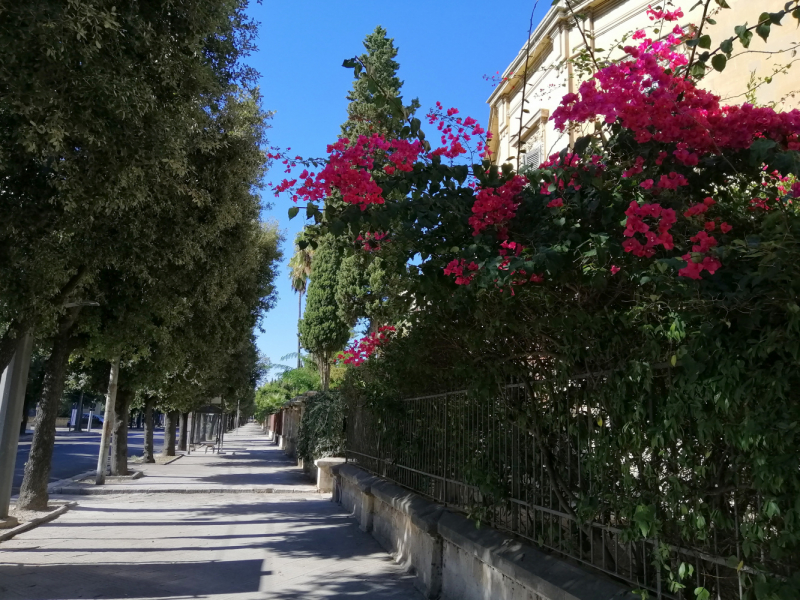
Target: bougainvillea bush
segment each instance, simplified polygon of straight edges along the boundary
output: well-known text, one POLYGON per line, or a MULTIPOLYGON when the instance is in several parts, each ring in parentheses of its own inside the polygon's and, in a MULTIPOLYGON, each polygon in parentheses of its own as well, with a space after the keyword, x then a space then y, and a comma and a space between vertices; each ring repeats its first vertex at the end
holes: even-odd
MULTIPOLYGON (((658 539, 661 545, 651 558, 662 570, 666 588, 693 597, 737 597, 739 582, 752 598, 797 598, 800 587, 800 203, 800 112, 745 105, 726 106, 699 82, 705 70, 726 68, 735 44, 750 45, 754 30, 763 38, 790 13, 800 19, 796 2, 788 2, 713 48, 702 28, 684 29, 671 22, 678 14, 654 8, 651 14, 666 37, 647 30, 634 33, 622 59, 603 63, 553 113, 555 125, 571 135, 572 143, 534 170, 518 172, 491 164, 482 127, 474 120, 437 105, 428 116, 429 138, 421 122, 411 118, 402 138, 388 142, 378 136, 336 142, 328 161, 296 181, 283 184, 317 221, 310 230, 330 231, 353 240, 372 231, 408 250, 408 293, 414 296, 414 309, 392 338, 360 354, 350 375, 352 393, 423 392, 431 380, 490 393, 509 381, 522 382, 532 400, 508 406, 508 417, 530 432, 540 452, 551 453, 558 435, 582 433, 570 415, 589 412, 596 424, 582 459, 585 473, 581 481, 553 480, 562 492, 562 509, 585 521, 603 521, 626 527, 631 539, 658 539), (669 547, 689 546, 729 558, 733 580, 701 576, 671 558, 669 547)), ((357 76, 369 77, 355 60, 350 62, 357 76)))

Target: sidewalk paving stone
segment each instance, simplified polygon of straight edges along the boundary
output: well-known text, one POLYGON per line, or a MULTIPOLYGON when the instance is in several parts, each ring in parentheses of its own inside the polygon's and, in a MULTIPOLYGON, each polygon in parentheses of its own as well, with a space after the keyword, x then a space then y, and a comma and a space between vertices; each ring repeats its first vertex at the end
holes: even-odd
POLYGON ((217 600, 349 598, 384 600, 419 600, 423 597, 414 589, 412 577, 395 564, 371 536, 360 531, 356 523, 325 495, 320 495, 288 458, 253 427, 246 428, 226 448, 227 455, 193 454, 172 465, 139 465, 147 470, 144 478, 116 486, 118 495, 58 497, 76 500, 80 504, 58 519, 0 545, 0 598, 11 600, 68 600, 88 598, 177 599, 201 598, 217 600), (179 486, 191 490, 222 486, 235 493, 129 493, 137 486, 152 487, 155 477, 161 487, 179 486), (293 494, 240 492, 236 489, 290 487, 298 491, 293 494))

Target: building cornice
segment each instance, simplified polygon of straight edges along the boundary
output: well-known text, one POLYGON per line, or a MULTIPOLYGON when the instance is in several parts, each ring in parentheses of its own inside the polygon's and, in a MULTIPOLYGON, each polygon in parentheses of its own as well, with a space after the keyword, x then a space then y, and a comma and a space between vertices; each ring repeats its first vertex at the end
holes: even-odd
MULTIPOLYGON (((534 61, 545 51, 549 48, 556 33, 572 19, 572 14, 562 1, 551 8, 537 26, 512 62, 505 70, 502 75, 503 83, 498 85, 487 100, 488 104, 492 105, 500 98, 512 91, 522 79, 524 71, 524 65, 527 55, 529 64, 534 61), (509 76, 512 72, 514 76, 509 76)), ((605 4, 615 0, 586 0, 576 2, 572 7, 572 11, 576 14, 590 10, 594 10, 605 4)))

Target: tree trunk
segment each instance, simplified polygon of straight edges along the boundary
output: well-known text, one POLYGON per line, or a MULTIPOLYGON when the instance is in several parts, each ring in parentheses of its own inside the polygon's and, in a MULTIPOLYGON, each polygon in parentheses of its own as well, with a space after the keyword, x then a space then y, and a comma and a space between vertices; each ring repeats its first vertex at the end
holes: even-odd
MULTIPOLYGON (((297 344, 298 344, 297 351, 297 368, 300 369, 302 365, 301 362, 301 343, 300 334, 298 330, 297 339, 298 337, 297 344)), ((298 320, 302 319, 302 299, 303 293, 301 290, 298 295, 299 296, 298 307, 298 320)))
POLYGON ((129 406, 134 394, 132 390, 120 388, 117 393, 114 409, 113 438, 113 447, 111 451, 111 474, 120 476, 128 474, 127 464, 128 440, 129 406))
POLYGON ((167 456, 175 456, 177 415, 177 411, 170 411, 165 413, 164 441, 162 451, 162 455, 167 456))
MULTIPOLYGON (((21 321, 13 320, 0 340, 0 374, 7 367, 13 356, 20 338, 24 335, 36 325, 37 319, 36 315, 30 315, 21 321)), ((61 306, 67 298, 77 287, 88 271, 85 266, 81 266, 54 298, 50 301, 57 306, 61 306)), ((79 311, 73 309, 66 314, 62 319, 62 323, 65 318, 71 318, 67 315, 75 314, 72 318, 73 322, 79 311)))
POLYGON ((19 509, 30 510, 46 510, 49 498, 47 489, 55 440, 55 423, 64 387, 66 370, 69 357, 76 344, 76 339, 71 336, 72 329, 78 310, 72 310, 62 318, 58 333, 54 339, 52 351, 45 367, 44 379, 36 417, 35 428, 28 460, 25 465, 23 480, 17 505, 19 509))
POLYGON ((153 440, 154 420, 153 410, 155 402, 154 398, 150 397, 145 400, 144 434, 143 458, 145 463, 154 463, 154 444, 153 440))
POLYGON ((178 444, 178 449, 186 452, 187 446, 188 416, 188 413, 180 413, 179 435, 178 444))
POLYGON ((322 365, 321 374, 322 392, 329 392, 330 370, 331 367, 330 362, 329 352, 325 351, 322 356, 322 360, 324 361, 322 365))

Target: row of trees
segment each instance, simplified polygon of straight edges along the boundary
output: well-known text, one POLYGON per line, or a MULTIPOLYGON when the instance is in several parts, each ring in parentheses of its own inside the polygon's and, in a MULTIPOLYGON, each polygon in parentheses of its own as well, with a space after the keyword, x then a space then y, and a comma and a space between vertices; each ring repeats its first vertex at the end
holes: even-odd
MULTIPOLYGON (((796 1, 783 3, 715 43, 706 31, 713 18, 709 0, 698 3, 698 27, 682 28, 670 23, 681 15, 663 6, 652 9, 654 26, 672 34, 643 30, 611 61, 586 48, 574 64, 589 72, 576 93, 566 96, 553 119, 576 141, 534 170, 518 172, 484 159, 485 141, 477 121, 439 107, 428 118, 444 136, 443 145, 432 148, 412 110, 379 82, 365 56, 346 62, 400 127, 398 136, 365 134, 334 147, 326 164, 294 185, 295 196, 317 222, 305 231, 318 247, 356 245, 380 235, 382 252, 398 251, 395 274, 411 310, 396 313, 394 323, 405 327, 363 366, 348 371, 345 392, 378 408, 395 398, 465 387, 501 402, 509 424, 523 431, 547 468, 544 474, 556 508, 580 525, 598 522, 623 530, 624 542, 645 541, 654 549, 644 560, 656 567, 670 593, 686 589, 697 598, 732 597, 741 589, 752 598, 795 598, 800 585, 800 478, 796 469, 800 445, 798 264, 800 225, 800 111, 781 112, 748 104, 728 107, 699 85, 706 72, 734 67, 740 48, 749 48, 755 33, 766 42, 771 28, 800 15, 796 1), (696 571, 672 552, 677 547, 733 557, 730 577, 715 578, 713 565, 696 571), (576 480, 558 465, 564 436, 578 436, 577 454, 566 458, 582 466, 576 480), (512 381, 526 392, 507 396, 499 392, 512 381)), ((483 491, 493 502, 506 502, 511 485, 483 491)), ((475 486, 497 474, 475 473, 475 486)), ((331 312, 330 280, 324 306, 331 312)), ((391 419, 378 419, 388 433, 391 419)), ((578 17, 573 24, 587 36, 578 17)), ((579 533, 575 544, 589 544, 579 533)))
POLYGON ((229 404, 252 401, 260 366, 252 332, 275 301, 274 279, 281 235, 276 225, 260 222, 260 190, 265 169, 265 130, 269 114, 262 109, 254 71, 243 62, 251 48, 256 25, 245 16, 245 1, 115 2, 80 0, 67 3, 25 2, 4 7, 0 67, 0 193, 3 217, 0 227, 0 368, 5 368, 26 335, 33 334, 46 359, 40 374, 37 420, 19 501, 20 508, 44 508, 58 406, 68 377, 96 393, 105 391, 111 373, 118 370, 114 431, 113 468, 117 474, 126 472, 128 410, 134 401, 144 405, 149 425, 147 459, 152 460, 152 409, 156 405, 173 419, 167 435, 174 437, 174 415, 220 396, 229 404))

